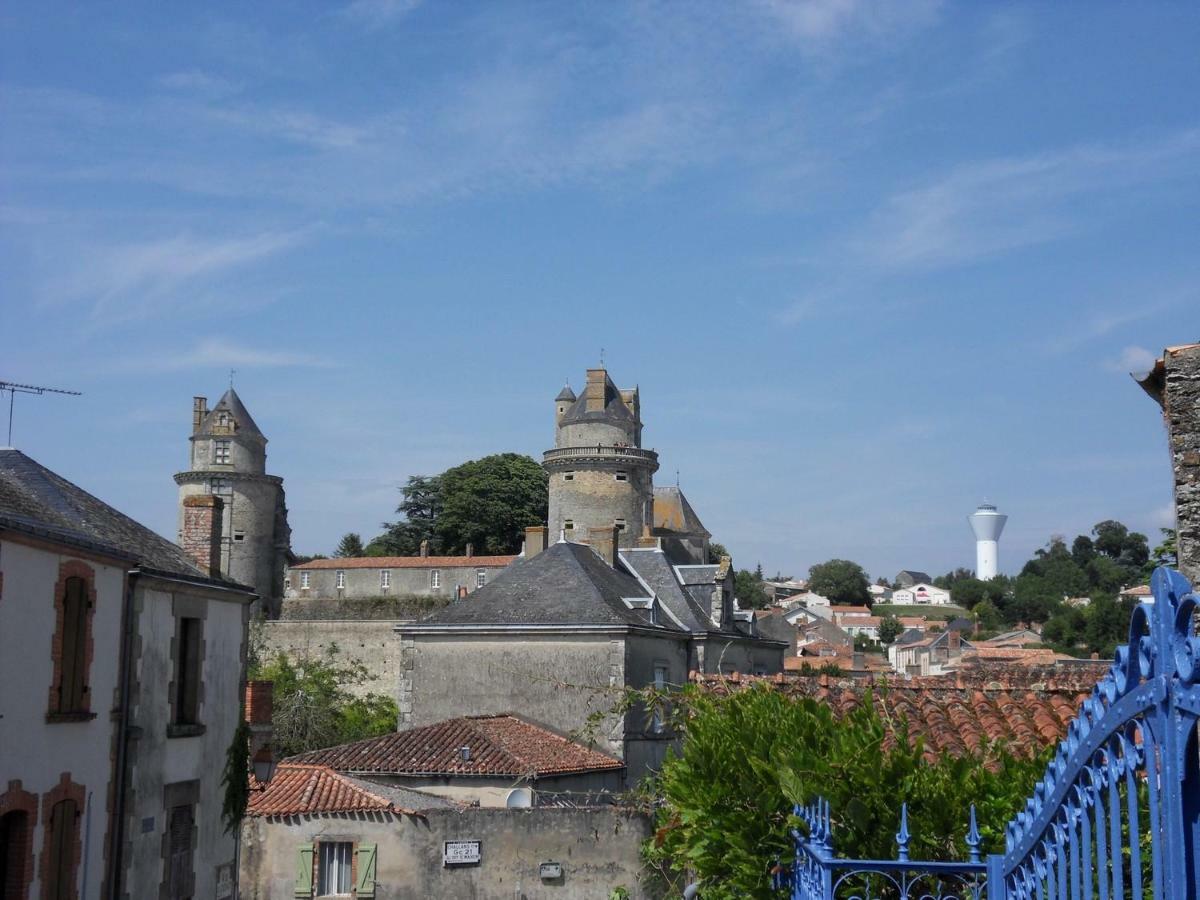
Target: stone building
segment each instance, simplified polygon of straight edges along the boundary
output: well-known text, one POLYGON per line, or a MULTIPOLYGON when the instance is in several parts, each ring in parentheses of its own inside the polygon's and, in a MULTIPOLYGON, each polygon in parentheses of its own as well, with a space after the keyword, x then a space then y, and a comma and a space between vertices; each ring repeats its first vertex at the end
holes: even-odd
MULTIPOLYGON (((229 897, 233 895, 235 841, 222 824, 221 767, 240 721, 248 615, 255 593, 220 574, 214 540, 198 538, 186 552, 14 449, 0 449, 0 782, 0 845, 3 851, 5 897, 229 897)), ((214 497, 195 517, 212 521, 222 502, 214 497)))
POLYGON ((385 597, 455 597, 470 593, 486 584, 514 560, 515 556, 476 556, 469 551, 462 556, 429 556, 426 552, 414 557, 366 557, 317 559, 288 568, 285 583, 285 598, 290 599, 331 599, 340 600, 385 597))
POLYGON ((194 397, 189 469, 175 475, 180 501, 180 538, 183 542, 189 503, 196 504, 195 498, 215 496, 221 499, 222 518, 217 539, 221 574, 237 582, 252 586, 260 597, 258 612, 272 618, 278 615, 285 569, 291 560, 290 536, 282 477, 266 474, 266 439, 231 386, 210 411, 205 397, 194 397))

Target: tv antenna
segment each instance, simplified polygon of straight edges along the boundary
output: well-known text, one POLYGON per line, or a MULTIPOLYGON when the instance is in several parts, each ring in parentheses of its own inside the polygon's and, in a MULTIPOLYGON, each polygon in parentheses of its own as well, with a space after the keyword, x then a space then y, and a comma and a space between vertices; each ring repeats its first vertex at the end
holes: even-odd
POLYGON ((6 391, 10 393, 7 446, 12 446, 12 428, 14 399, 16 393, 39 395, 50 393, 65 395, 81 396, 82 392, 32 385, 0 381, 0 392, 6 391))

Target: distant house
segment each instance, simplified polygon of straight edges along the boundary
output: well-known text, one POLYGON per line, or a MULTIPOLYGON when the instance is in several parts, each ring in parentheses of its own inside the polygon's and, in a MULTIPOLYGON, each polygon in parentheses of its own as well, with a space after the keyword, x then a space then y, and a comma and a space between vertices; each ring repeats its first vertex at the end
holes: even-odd
POLYGON ((883 585, 875 584, 871 584, 868 589, 872 597, 874 603, 884 603, 891 602, 893 591, 892 589, 883 585))
POLYGON ((899 588, 907 588, 919 584, 927 584, 933 581, 927 573, 915 570, 901 570, 897 575, 894 582, 899 588))
POLYGON ((352 557, 317 559, 290 567, 285 580, 285 599, 344 599, 395 596, 455 597, 470 593, 486 584, 515 560, 516 556, 476 556, 469 552, 459 556, 430 556, 427 552, 411 557, 352 557))
POLYGON ((956 669, 965 650, 974 650, 974 645, 962 637, 961 631, 948 630, 926 638, 912 630, 902 634, 898 640, 888 647, 887 655, 894 671, 903 674, 925 676, 943 674, 956 669))
POLYGON ((927 582, 919 582, 910 586, 896 590, 892 593, 891 602, 898 605, 949 605, 951 601, 951 595, 949 591, 939 588, 927 582))
POLYGON ((1147 585, 1139 585, 1125 588, 1119 593, 1119 597, 1124 600, 1132 600, 1141 602, 1152 596, 1151 588, 1147 585))

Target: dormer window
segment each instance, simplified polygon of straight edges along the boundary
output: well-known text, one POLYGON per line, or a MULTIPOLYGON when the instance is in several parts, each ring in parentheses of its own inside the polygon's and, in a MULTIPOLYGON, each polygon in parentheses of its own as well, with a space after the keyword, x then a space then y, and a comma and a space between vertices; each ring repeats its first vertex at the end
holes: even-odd
POLYGON ((229 413, 223 411, 218 413, 217 424, 222 427, 229 427, 231 424, 231 418, 229 413))
POLYGON ((227 440, 214 441, 213 458, 215 464, 229 464, 231 460, 231 442, 227 440))

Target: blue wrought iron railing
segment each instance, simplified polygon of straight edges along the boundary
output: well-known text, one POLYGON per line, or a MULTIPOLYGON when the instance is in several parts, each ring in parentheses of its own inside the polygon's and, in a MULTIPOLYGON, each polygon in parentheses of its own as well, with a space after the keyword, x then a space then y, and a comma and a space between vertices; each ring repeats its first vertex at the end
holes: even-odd
POLYGON ((968 862, 910 861, 907 809, 902 807, 895 860, 851 860, 834 855, 831 809, 823 799, 795 810, 809 833, 794 832, 795 862, 778 870, 775 886, 788 889, 793 900, 1143 900, 1200 900, 1200 749, 1197 738, 1200 703, 1200 645, 1195 626, 1198 598, 1181 574, 1159 567, 1151 579, 1153 599, 1138 605, 1131 617, 1128 644, 1119 648, 1111 669, 1085 701, 1026 805, 1007 825, 1004 852, 982 856, 973 807, 967 835, 968 862))

